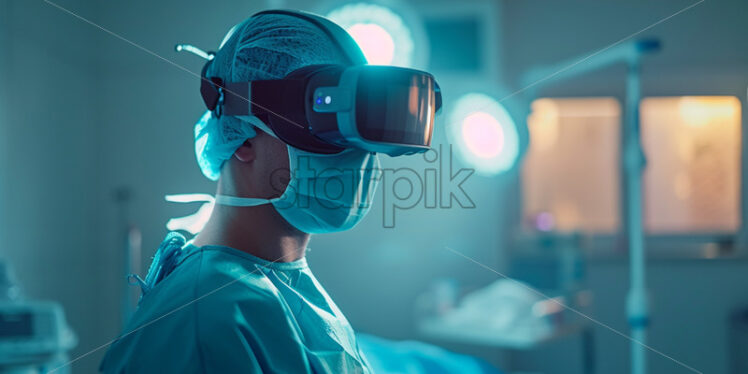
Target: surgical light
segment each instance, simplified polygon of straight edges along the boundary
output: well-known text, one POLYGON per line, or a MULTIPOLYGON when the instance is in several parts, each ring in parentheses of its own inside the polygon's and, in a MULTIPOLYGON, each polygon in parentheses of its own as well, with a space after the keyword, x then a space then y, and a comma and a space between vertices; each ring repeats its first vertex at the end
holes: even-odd
POLYGON ((451 135, 459 156, 468 164, 472 166, 481 174, 490 175, 501 173, 511 169, 515 164, 519 156, 519 138, 515 123, 507 111, 500 103, 490 96, 479 93, 469 93, 457 100, 450 116, 451 135))
POLYGON ((496 119, 491 115, 482 111, 478 111, 466 116, 462 123, 462 135, 469 150, 479 158, 488 159, 495 157, 501 152, 504 146, 504 135, 501 126, 496 119))
POLYGON ((383 28, 376 24, 368 24, 358 23, 348 28, 348 31, 362 49, 368 61, 373 64, 387 65, 392 63, 395 52, 395 47, 394 42, 390 34, 383 28))
POLYGON ((413 62, 414 48, 413 34, 402 18, 391 9, 382 5, 366 3, 355 3, 342 6, 330 12, 327 17, 345 29, 354 39, 362 50, 369 63, 375 65, 390 65, 411 67, 413 62))

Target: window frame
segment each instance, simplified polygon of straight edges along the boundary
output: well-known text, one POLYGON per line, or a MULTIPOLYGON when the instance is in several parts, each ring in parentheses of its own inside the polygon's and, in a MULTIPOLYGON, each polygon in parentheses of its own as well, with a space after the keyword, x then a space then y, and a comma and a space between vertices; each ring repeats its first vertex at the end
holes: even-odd
MULTIPOLYGON (((746 130, 747 126, 746 105, 747 89, 744 96, 723 92, 664 94, 652 94, 643 96, 639 104, 639 110, 643 100, 649 98, 689 96, 733 96, 740 102, 740 114, 739 187, 738 217, 740 221, 736 230, 722 232, 714 231, 675 233, 645 233, 645 250, 647 259, 660 260, 704 260, 727 259, 748 259, 748 223, 746 219, 748 210, 747 192, 748 186, 748 154, 746 150, 746 130)), ((514 238, 514 251, 525 252, 536 252, 538 241, 545 238, 561 242, 567 241, 574 236, 580 250, 588 260, 604 260, 628 257, 622 219, 617 232, 610 233, 594 233, 581 231, 573 233, 536 232, 529 230, 525 223, 523 196, 524 190, 522 173, 517 173, 518 204, 517 225, 519 234, 514 238)), ((578 98, 611 97, 616 99, 623 109, 624 98, 618 95, 577 95, 573 96, 540 96, 533 98, 532 102, 539 99, 571 99, 578 98)), ((619 193, 619 215, 623 215, 622 196, 624 185, 623 170, 619 169, 619 182, 621 186, 619 193)), ((625 113, 621 112, 621 126, 625 126, 624 119, 625 113)))

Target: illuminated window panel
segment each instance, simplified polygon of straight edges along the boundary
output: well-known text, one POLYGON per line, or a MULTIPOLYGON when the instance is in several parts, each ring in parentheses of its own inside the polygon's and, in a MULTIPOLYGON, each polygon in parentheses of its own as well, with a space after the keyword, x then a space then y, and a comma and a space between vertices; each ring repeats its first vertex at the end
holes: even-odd
POLYGON ((643 143, 648 161, 644 176, 645 226, 648 231, 659 233, 736 231, 740 223, 740 166, 741 140, 741 107, 738 99, 730 96, 687 96, 647 98, 642 101, 640 111, 643 143))
POLYGON ((619 167, 621 107, 615 98, 568 98, 560 99, 542 98, 532 102, 532 112, 528 119, 530 142, 522 172, 524 221, 532 227, 542 231, 612 233, 619 229, 619 208, 618 204, 620 185, 619 167))

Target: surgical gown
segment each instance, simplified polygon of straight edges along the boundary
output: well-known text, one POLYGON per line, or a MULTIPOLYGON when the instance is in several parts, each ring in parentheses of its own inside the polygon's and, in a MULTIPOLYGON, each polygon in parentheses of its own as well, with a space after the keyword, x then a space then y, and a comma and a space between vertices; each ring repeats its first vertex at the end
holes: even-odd
POLYGON ((273 263, 229 247, 213 246, 196 247, 188 243, 182 250, 180 259, 172 272, 141 297, 137 311, 120 337, 110 347, 99 369, 106 373, 295 373, 369 373, 368 365, 357 345, 353 331, 346 319, 315 278, 304 259, 288 263, 273 263))

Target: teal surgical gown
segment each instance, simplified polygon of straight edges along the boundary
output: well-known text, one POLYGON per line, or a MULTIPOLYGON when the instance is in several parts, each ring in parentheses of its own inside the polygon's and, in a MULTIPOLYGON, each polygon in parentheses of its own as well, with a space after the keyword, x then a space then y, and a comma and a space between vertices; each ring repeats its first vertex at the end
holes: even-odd
POLYGON ((359 349, 349 323, 315 278, 304 259, 288 263, 273 263, 229 247, 213 246, 196 247, 188 243, 182 248, 173 270, 144 294, 134 315, 120 337, 110 346, 99 370, 108 373, 370 373, 365 358, 359 349))

